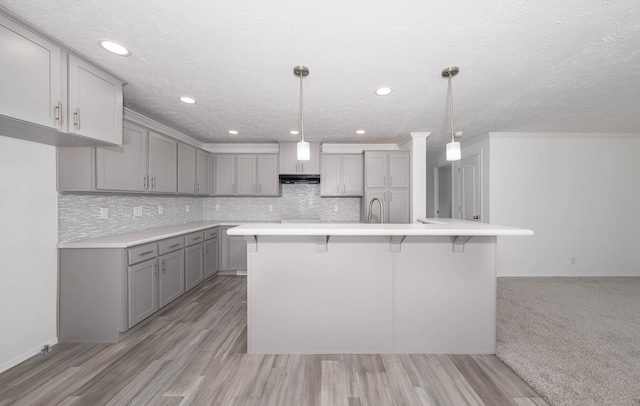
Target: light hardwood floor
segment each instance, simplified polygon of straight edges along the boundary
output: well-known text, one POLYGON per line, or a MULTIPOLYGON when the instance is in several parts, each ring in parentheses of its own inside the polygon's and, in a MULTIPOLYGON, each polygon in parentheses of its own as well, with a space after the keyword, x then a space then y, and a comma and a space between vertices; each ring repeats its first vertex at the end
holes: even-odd
POLYGON ((34 357, 0 375, 0 405, 271 405, 278 406, 301 405, 355 406, 364 405, 488 405, 548 405, 495 356, 458 355, 246 355, 246 278, 237 276, 216 276, 172 304, 157 318, 119 344, 59 344, 48 354, 34 357))

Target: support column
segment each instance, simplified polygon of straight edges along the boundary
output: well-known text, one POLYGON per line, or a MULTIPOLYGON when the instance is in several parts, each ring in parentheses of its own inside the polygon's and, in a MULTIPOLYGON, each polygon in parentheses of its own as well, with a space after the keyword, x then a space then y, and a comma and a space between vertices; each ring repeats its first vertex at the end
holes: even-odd
POLYGON ((411 212, 410 223, 416 223, 418 218, 422 218, 426 217, 427 179, 427 167, 426 158, 427 154, 426 145, 426 141, 432 132, 411 132, 411 193, 411 212))

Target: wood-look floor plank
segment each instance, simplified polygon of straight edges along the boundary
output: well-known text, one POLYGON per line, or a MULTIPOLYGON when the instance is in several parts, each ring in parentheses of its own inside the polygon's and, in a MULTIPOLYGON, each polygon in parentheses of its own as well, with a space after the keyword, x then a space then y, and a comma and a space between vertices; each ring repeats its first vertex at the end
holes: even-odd
POLYGON ((320 404, 323 406, 348 406, 349 402, 348 397, 346 374, 344 361, 340 360, 323 360, 321 363, 321 377, 320 400, 320 404))
POLYGON ((246 281, 244 277, 218 276, 202 284, 164 308, 159 315, 118 344, 58 344, 49 355, 34 357, 0 375, 0 405, 138 405, 186 406, 201 405, 270 406, 327 405, 347 406, 384 405, 492 405, 507 404, 549 406, 495 356, 398 355, 363 354, 335 355, 246 355, 246 281))

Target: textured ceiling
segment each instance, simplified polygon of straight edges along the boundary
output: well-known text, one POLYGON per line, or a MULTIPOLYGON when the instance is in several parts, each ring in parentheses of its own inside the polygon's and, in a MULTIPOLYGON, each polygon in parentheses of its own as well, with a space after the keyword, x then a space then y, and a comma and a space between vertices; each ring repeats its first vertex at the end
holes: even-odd
POLYGON ((640 132, 640 1, 552 0, 460 0, 451 2, 415 0, 272 1, 154 0, 0 0, 0 6, 126 80, 125 106, 203 142, 268 142, 298 139, 288 133, 299 126, 299 79, 291 72, 296 64, 310 67, 310 76, 304 80, 306 139, 335 143, 384 143, 404 141, 412 131, 431 131, 428 149, 441 152, 447 137, 447 80, 441 77, 442 68, 458 64, 462 72, 453 79, 455 128, 464 132, 462 142, 493 132, 640 132), (98 40, 108 38, 127 45, 133 54, 127 58, 111 55, 97 46, 98 40), (383 98, 373 93, 380 86, 393 87, 393 93, 383 98), (192 106, 181 104, 177 97, 188 94, 199 102, 192 106), (366 129, 366 135, 355 135, 356 129, 366 129), (237 136, 227 134, 230 129, 240 131, 237 136))

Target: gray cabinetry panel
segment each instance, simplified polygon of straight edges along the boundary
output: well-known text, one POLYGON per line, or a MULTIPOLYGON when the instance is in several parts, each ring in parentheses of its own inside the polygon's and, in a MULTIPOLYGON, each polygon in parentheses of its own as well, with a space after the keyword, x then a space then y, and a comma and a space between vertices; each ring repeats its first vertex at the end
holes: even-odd
POLYGON ((310 141, 310 160, 306 161, 297 161, 297 142, 280 142, 279 151, 279 160, 280 174, 320 174, 320 142, 316 142, 310 141))
POLYGON ((155 243, 151 243, 134 247, 129 249, 128 252, 129 266, 145 260, 156 257, 158 253, 157 248, 157 244, 155 243))
POLYGON ((196 172, 197 194, 202 195, 207 195, 211 194, 210 182, 209 175, 209 167, 210 153, 200 150, 196 150, 196 172))
POLYGON ((236 160, 237 169, 236 172, 236 181, 237 187, 235 192, 239 195, 255 195, 257 192, 256 155, 237 155, 236 160))
POLYGON ((235 174, 235 162, 236 158, 235 155, 227 154, 219 154, 214 156, 214 195, 233 195, 236 193, 235 184, 236 175, 235 174))
POLYGON ((219 270, 224 271, 230 270, 230 237, 227 232, 231 227, 220 227, 219 256, 219 270))
MULTIPOLYGON (((410 218, 410 157, 408 151, 365 151, 364 158, 365 185, 366 185, 365 197, 361 204, 361 220, 367 221, 369 204, 373 198, 378 198, 384 203, 384 217, 385 223, 408 223, 410 218)), ((372 222, 380 222, 379 209, 376 201, 372 211, 372 222)))
POLYGON ((184 249, 179 249, 159 257, 159 265, 160 269, 159 280, 159 308, 163 307, 180 296, 185 292, 184 253, 184 249))
POLYGON ((247 244, 245 239, 241 236, 230 236, 230 269, 238 271, 247 271, 247 244))
POLYGON ((204 280, 203 265, 203 243, 185 247, 185 279, 186 291, 188 291, 196 286, 204 280))
POLYGON ((129 321, 128 326, 132 327, 152 314, 159 308, 158 293, 158 280, 157 259, 154 258, 132 266, 128 267, 128 289, 129 321))
POLYGON ((145 192, 147 184, 147 136, 147 129, 125 121, 123 137, 123 147, 104 147, 96 148, 96 188, 102 190, 145 192))
POLYGON ((274 154, 271 155, 267 154, 262 154, 257 156, 257 169, 258 187, 257 194, 260 196, 280 196, 280 188, 278 166, 278 156, 274 154))
POLYGON ((196 177, 196 148, 182 143, 178 143, 178 193, 187 194, 195 194, 197 190, 196 177))
POLYGON ((215 237, 204 242, 204 267, 205 279, 206 279, 216 274, 218 270, 218 237, 215 237))
POLYGON ((149 131, 149 184, 148 191, 157 193, 177 193, 177 141, 168 137, 149 131))
POLYGON ((321 154, 321 196, 363 196, 363 159, 361 154, 321 154))

